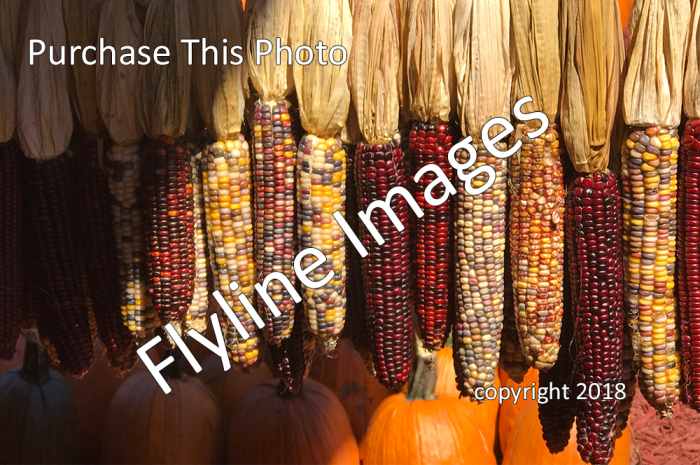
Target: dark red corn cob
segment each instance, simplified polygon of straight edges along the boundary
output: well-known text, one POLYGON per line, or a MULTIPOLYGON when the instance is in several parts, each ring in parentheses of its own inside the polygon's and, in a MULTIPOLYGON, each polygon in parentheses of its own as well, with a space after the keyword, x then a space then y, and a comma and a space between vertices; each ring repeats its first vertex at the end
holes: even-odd
POLYGON ((75 242, 74 229, 71 223, 71 210, 74 205, 67 155, 63 155, 58 158, 46 161, 26 160, 26 183, 30 224, 37 261, 33 266, 34 282, 42 296, 38 310, 39 328, 43 339, 48 339, 55 350, 55 355, 59 363, 75 376, 80 377, 86 373, 92 364, 94 353, 80 273, 78 249, 75 242))
MULTIPOLYGON (((360 237, 368 254, 363 260, 363 273, 368 322, 373 338, 373 359, 378 379, 385 387, 399 389, 407 382, 411 369, 414 344, 412 322, 413 299, 410 280, 410 259, 408 217, 408 204, 401 195, 395 195, 390 206, 405 227, 400 233, 385 213, 379 208, 372 215, 372 222, 385 240, 383 245, 379 246, 363 223, 360 228, 360 237)), ((389 143, 380 145, 359 144, 356 152, 355 171, 359 208, 364 212, 374 200, 384 201, 392 188, 399 186, 405 188, 407 183, 404 173, 403 157, 399 141, 395 139, 389 143)))
POLYGON ((161 323, 165 324, 171 320, 179 321, 186 313, 194 292, 195 262, 196 254, 195 250, 194 183, 189 151, 182 144, 165 136, 158 139, 149 154, 145 176, 146 195, 145 226, 147 261, 147 282, 153 303, 159 314, 161 323))
MULTIPOLYGON (((255 190, 255 223, 256 263, 258 282, 262 283, 266 276, 274 272, 282 272, 293 284, 295 280, 293 266, 296 247, 296 231, 295 208, 296 195, 295 178, 296 153, 297 149, 292 129, 292 123, 288 109, 289 103, 282 99, 265 102, 259 101, 255 103, 253 135, 253 150, 255 190)), ((258 311, 263 317, 266 324, 265 333, 267 340, 278 347, 284 339, 290 337, 295 315, 295 302, 282 284, 275 280, 270 283, 268 293, 277 306, 281 316, 274 317, 262 298, 258 300, 258 311)))
MULTIPOLYGON (((453 247, 450 240, 452 225, 452 203, 451 199, 436 207, 428 205, 424 198, 425 188, 436 179, 435 173, 425 173, 416 185, 415 194, 416 201, 426 215, 415 221, 415 250, 413 259, 416 273, 416 305, 424 346, 430 350, 439 350, 446 342, 449 332, 449 317, 451 313, 452 297, 451 287, 453 268, 453 247)), ((409 150, 411 157, 411 171, 413 175, 427 165, 436 164, 451 180, 452 170, 448 160, 448 153, 452 146, 452 136, 447 124, 414 123, 410 133, 409 150)), ((444 189, 441 185, 432 192, 432 197, 439 198, 444 194, 444 189)))
POLYGON ((281 393, 289 392, 296 395, 301 391, 303 384, 309 373, 312 365, 315 349, 315 338, 309 329, 303 309, 303 304, 300 304, 294 326, 290 337, 283 340, 279 346, 270 343, 271 355, 277 371, 277 375, 281 378, 280 389, 281 393))
MULTIPOLYGON (((362 259, 354 247, 348 247, 346 259, 347 280, 346 285, 347 299, 346 322, 344 333, 348 335, 355 348, 361 356, 371 374, 376 375, 372 359, 371 347, 372 343, 369 328, 367 324, 366 303, 363 288, 362 265, 362 259)), ((356 152, 356 146, 347 145, 345 149, 346 153, 346 213, 345 218, 353 231, 359 231, 358 209, 354 167, 356 152)))
MULTIPOLYGON (((613 456, 615 444, 619 401, 615 394, 622 385, 622 367, 624 315, 623 303, 622 202, 616 175, 610 173, 597 173, 577 177, 570 191, 567 232, 571 240, 569 267, 572 286, 571 296, 576 319, 574 341, 577 350, 575 375, 573 385, 585 384, 585 391, 576 404, 577 412, 577 437, 579 454, 584 461, 594 464, 607 464, 613 456)), ((577 388, 577 396, 584 388, 577 388)))
POLYGON ((87 140, 82 142, 77 159, 74 162, 77 171, 76 196, 75 202, 78 212, 79 244, 86 282, 100 339, 105 347, 110 364, 121 371, 127 371, 133 367, 137 360, 135 338, 122 321, 121 309, 120 286, 115 238, 113 233, 110 194, 106 177, 98 161, 98 140, 87 140))
POLYGON ((3 263, 0 278, 0 359, 11 360, 14 354, 16 344, 23 321, 23 302, 25 289, 23 280, 22 247, 22 210, 21 153, 15 143, 11 141, 0 145, 0 186, 2 190, 0 198, 0 255, 3 263))
POLYGON ((680 314, 682 372, 683 380, 681 400, 696 410, 700 411, 700 341, 700 259, 700 118, 692 118, 686 122, 682 140, 680 154, 681 165, 678 204, 678 262, 679 270, 677 291, 680 314))

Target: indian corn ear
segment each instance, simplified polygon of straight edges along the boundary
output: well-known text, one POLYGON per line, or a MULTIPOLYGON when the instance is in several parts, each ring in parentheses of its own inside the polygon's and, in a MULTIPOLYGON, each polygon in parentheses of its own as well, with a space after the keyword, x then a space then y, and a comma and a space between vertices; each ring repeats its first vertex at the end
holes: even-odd
POLYGON ((308 376, 312 365, 315 349, 315 338, 309 329, 301 307, 296 322, 289 338, 282 340, 279 346, 272 344, 270 346, 271 355, 277 371, 277 375, 281 377, 280 390, 283 393, 289 392, 297 395, 301 390, 304 382, 308 376))
POLYGON ((677 130, 653 126, 645 128, 632 128, 622 148, 623 212, 623 230, 625 270, 624 289, 628 323, 632 332, 631 338, 636 364, 639 368, 638 379, 641 390, 647 400, 664 416, 671 416, 673 407, 680 393, 680 353, 676 350, 677 330, 674 288, 676 233, 676 216, 677 164, 679 143, 677 130))

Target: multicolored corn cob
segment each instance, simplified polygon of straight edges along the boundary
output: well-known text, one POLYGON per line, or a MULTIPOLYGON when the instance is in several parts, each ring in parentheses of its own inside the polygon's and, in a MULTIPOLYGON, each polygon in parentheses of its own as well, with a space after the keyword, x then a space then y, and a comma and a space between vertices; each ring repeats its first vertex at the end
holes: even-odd
POLYGON ((280 388, 281 393, 299 394, 311 368, 315 350, 315 336, 309 331, 302 303, 299 307, 295 324, 290 336, 282 340, 279 346, 270 343, 271 355, 276 368, 277 374, 281 379, 280 388))
POLYGON ((564 263, 564 196, 563 173, 560 156, 560 143, 556 125, 551 123, 548 130, 538 138, 532 139, 526 134, 534 129, 522 126, 521 150, 509 159, 511 168, 510 181, 512 195, 510 217, 511 268, 513 278, 516 324, 522 349, 528 364, 544 372, 555 364, 560 345, 559 340, 561 330, 564 263))
POLYGON ((692 118, 686 122, 680 150, 681 169, 678 199, 678 290, 677 294, 680 313, 681 353, 683 372, 682 401, 700 412, 700 349, 695 341, 700 341, 700 273, 698 273, 700 258, 700 118, 692 118))
POLYGON ((638 376, 640 388, 646 399, 664 416, 669 417, 680 393, 680 354, 676 349, 678 334, 675 320, 676 314, 674 288, 676 233, 676 216, 677 166, 679 142, 677 130, 651 126, 646 128, 632 128, 622 148, 623 216, 625 274, 624 287, 628 323, 632 332, 631 338, 636 364, 640 369, 638 376))
MULTIPOLYGON (((255 209, 256 223, 255 234, 257 275, 260 284, 269 273, 282 272, 294 285, 295 279, 293 266, 296 246, 295 202, 296 198, 295 180, 296 148, 289 111, 289 103, 284 100, 272 100, 267 102, 257 101, 255 105, 253 129, 253 149, 255 168, 255 209)), ((294 314, 295 302, 280 281, 275 280, 270 283, 268 293, 282 315, 275 318, 262 299, 258 299, 258 311, 263 317, 266 324, 265 336, 272 345, 279 346, 284 339, 290 337, 294 322, 294 314)))
POLYGON ((48 339, 55 350, 55 355, 60 365, 73 375, 81 377, 88 371, 93 361, 94 351, 80 274, 78 247, 75 242, 75 232, 71 223, 74 202, 71 187, 68 155, 64 155, 47 161, 26 160, 25 168, 27 192, 32 193, 28 198, 29 219, 37 260, 33 272, 43 294, 40 304, 38 317, 41 322, 42 339, 48 339))
POLYGON ((622 377, 622 382, 625 386, 625 397, 621 399, 618 407, 617 422, 617 438, 621 437, 622 433, 627 426, 632 404, 636 390, 637 380, 637 370, 634 365, 634 351, 632 347, 629 325, 625 325, 623 330, 622 377))
POLYGON ((139 200, 142 162, 138 144, 126 146, 113 145, 106 155, 106 164, 109 190, 112 196, 112 221, 117 250, 122 322, 141 339, 149 338, 159 325, 158 314, 152 306, 146 292, 146 267, 143 222, 143 214, 139 200))
MULTIPOLYGON (((310 330, 322 345, 321 349, 325 353, 331 353, 335 348, 338 337, 344 326, 345 321, 346 303, 345 234, 332 216, 336 211, 345 214, 346 186, 346 155, 339 139, 322 139, 308 133, 302 139, 299 145, 297 164, 297 196, 299 208, 298 221, 299 249, 315 248, 326 256, 326 261, 308 277, 313 281, 321 281, 329 272, 333 272, 333 279, 327 284, 318 289, 307 288, 303 285, 305 308, 310 330)), ((312 256, 307 256, 302 262, 302 268, 306 268, 317 260, 312 256)))
MULTIPOLYGON (((434 173, 425 173, 415 187, 415 199, 425 214, 415 222, 414 230, 415 250, 413 258, 416 274, 415 286, 416 290, 416 308, 421 330, 421 336, 425 347, 429 350, 439 350, 445 343, 449 334, 453 293, 452 279, 453 247, 450 240, 452 228, 452 197, 439 206, 430 206, 425 202, 424 193, 427 187, 437 178, 434 173)), ((448 161, 448 153, 452 146, 452 136, 448 124, 414 123, 410 132, 409 151, 412 159, 411 172, 414 176, 419 170, 428 165, 435 164, 452 180, 453 170, 448 161)), ((432 193, 432 197, 439 198, 444 194, 444 188, 441 184, 432 193)))
POLYGON ((237 334, 232 324, 228 324, 225 316, 220 312, 220 321, 226 330, 226 342, 232 361, 239 370, 247 371, 258 364, 261 339, 253 320, 237 297, 243 294, 254 304, 254 292, 255 276, 253 217, 251 199, 251 163, 248 144, 243 135, 239 134, 235 139, 217 143, 207 147, 202 155, 203 186, 210 262, 214 278, 214 288, 220 292, 250 336, 246 341, 237 334), (229 285, 235 282, 240 286, 236 291, 232 291, 229 285))
MULTIPOLYGON (((511 270, 510 262, 505 268, 504 277, 504 314, 501 337, 501 348, 499 360, 499 365, 507 374, 510 379, 517 383, 521 383, 529 368, 525 360, 519 340, 515 320, 515 316, 511 270)), ((506 257, 512 257, 511 253, 510 236, 506 237, 506 257)), ((510 205, 506 208, 510 212, 510 205)))
POLYGON ((0 144, 0 163, 3 167, 0 171, 0 186, 2 186, 2 195, 0 195, 0 216, 2 220, 0 224, 0 255, 3 261, 3 271, 0 282, 0 360, 11 360, 15 352, 15 347, 23 322, 24 277, 22 259, 22 205, 21 152, 13 141, 0 144))
MULTIPOLYGON (((383 245, 379 246, 362 222, 360 229, 360 237, 369 254, 363 259, 363 272, 368 324, 372 331, 374 364, 379 382, 388 388, 395 389, 401 388, 407 381, 411 371, 414 341, 413 337, 412 314, 414 303, 410 279, 410 255, 408 221, 408 204, 402 196, 398 195, 392 199, 392 209, 405 227, 400 233, 386 214, 380 208, 372 216, 372 223, 385 241, 383 245)), ((399 140, 395 139, 389 143, 381 145, 358 144, 355 162, 355 177, 357 184, 358 206, 364 212, 375 201, 384 201, 393 187, 407 187, 407 180, 404 174, 403 156, 399 140)))
POLYGON ((77 159, 75 161, 77 176, 75 205, 77 205, 80 230, 79 244, 87 289, 91 303, 100 339, 105 347, 108 360, 112 366, 122 371, 129 371, 136 362, 136 347, 134 334, 122 323, 121 308, 119 270, 116 243, 112 227, 112 217, 108 182, 100 164, 98 149, 100 147, 98 139, 81 141, 77 159))
POLYGON ((608 463, 612 457, 615 445, 619 399, 615 395, 622 380, 623 333, 624 319, 622 278, 623 278, 621 197, 616 176, 612 172, 582 175, 576 178, 571 187, 567 219, 567 233, 570 238, 569 264, 575 322, 574 342, 576 347, 576 369, 573 384, 585 386, 585 392, 580 392, 576 406, 578 451, 583 460, 589 463, 608 463))
POLYGON ((190 152, 181 144, 168 136, 163 136, 157 140, 147 159, 145 207, 146 220, 145 224, 147 260, 147 280, 152 301, 163 325, 171 321, 179 322, 187 311, 194 292, 195 262, 195 245, 194 189, 190 152))
MULTIPOLYGON (((477 387, 487 388, 493 385, 498 369, 504 303, 503 299, 504 289, 506 222, 506 160, 494 157, 480 142, 476 142, 477 159, 468 173, 484 165, 493 166, 496 176, 493 186, 477 197, 466 193, 464 183, 459 183, 457 193, 455 223, 456 249, 456 276, 458 280, 456 317, 453 328, 453 350, 457 385, 462 394, 473 400, 478 400, 474 391, 477 387)), ((471 183, 474 188, 482 187, 488 179, 485 174, 474 178, 471 183)), ((470 156, 466 150, 459 150, 458 163, 466 164, 470 156)), ((507 144, 501 144, 498 150, 504 150, 507 144)))

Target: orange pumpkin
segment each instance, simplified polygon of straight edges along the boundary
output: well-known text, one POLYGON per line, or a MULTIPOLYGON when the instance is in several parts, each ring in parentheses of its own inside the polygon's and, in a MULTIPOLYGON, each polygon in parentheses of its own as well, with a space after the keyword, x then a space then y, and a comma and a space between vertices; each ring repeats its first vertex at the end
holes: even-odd
POLYGON ((465 401, 449 396, 436 397, 434 393, 438 370, 430 370, 427 364, 437 362, 436 354, 419 349, 415 362, 407 394, 399 393, 388 397, 375 413, 362 444, 361 455, 364 465, 404 464, 424 464, 439 465, 443 464, 484 465, 496 464, 496 458, 476 422, 474 411, 468 407, 465 401))
MULTIPOLYGON (((531 403, 536 403, 532 398, 532 393, 528 390, 528 399, 523 401, 522 397, 515 403, 510 400, 506 400, 499 406, 498 425, 498 434, 501 451, 505 452, 507 450, 509 438, 519 415, 526 406, 531 403)), ((516 383, 509 378, 505 371, 499 368, 499 375, 503 386, 508 387, 529 387, 534 383, 538 387, 539 371, 533 368, 529 369, 524 378, 522 383, 516 383)))
MULTIPOLYGON (((521 413, 516 423, 507 449, 504 453, 504 459, 502 465, 527 465, 535 463, 539 465, 585 465, 578 453, 577 449, 575 424, 572 429, 569 442, 565 450, 558 454, 551 454, 548 450, 545 442, 542 438, 542 432, 538 416, 538 407, 536 402, 530 402, 521 413)), ((630 461, 630 435, 628 427, 616 442, 615 453, 610 463, 612 465, 628 465, 630 461)))
POLYGON ((361 441, 371 420, 372 416, 383 400, 392 394, 378 382, 368 371, 361 357, 349 340, 341 340, 339 344, 339 354, 337 358, 331 359, 317 353, 311 370, 310 377, 328 387, 339 399, 345 410, 357 441, 361 441))
POLYGON ((299 394, 279 394, 280 379, 258 385, 244 398, 229 425, 227 463, 232 464, 296 464, 309 463, 327 465, 359 465, 358 447, 345 411, 336 396, 327 388, 312 380, 307 380, 299 394))

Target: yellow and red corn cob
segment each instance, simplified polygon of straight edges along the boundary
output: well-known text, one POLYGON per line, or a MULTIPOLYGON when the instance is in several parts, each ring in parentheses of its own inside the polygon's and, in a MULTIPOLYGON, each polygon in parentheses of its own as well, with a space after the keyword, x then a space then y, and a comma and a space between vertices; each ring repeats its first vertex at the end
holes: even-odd
MULTIPOLYGON (((255 236, 256 244, 256 262, 258 282, 262 282, 267 275, 274 272, 282 272, 293 285, 295 281, 293 265, 295 256, 296 238, 295 206, 296 196, 295 182, 296 148, 289 111, 289 103, 284 100, 272 100, 267 102, 257 101, 255 105, 253 129, 253 149, 255 166, 256 220, 255 236)), ((295 317, 295 302, 280 281, 275 280, 270 283, 268 293, 282 315, 275 318, 262 299, 258 300, 258 312, 262 315, 266 325, 265 334, 267 339, 272 345, 279 346, 284 339, 290 337, 295 317)))
POLYGON ((700 412, 700 344, 695 341, 700 341, 700 274, 699 270, 700 254, 700 118, 692 118, 686 122, 680 152, 681 167, 678 200, 678 303, 680 312, 681 356, 683 372, 682 401, 700 412))
POLYGON ((145 202, 146 224, 147 280, 152 301, 163 325, 170 321, 179 322, 186 313, 194 292, 195 260, 194 233, 194 190, 190 152, 183 145, 164 135, 155 142, 155 147, 149 152, 147 175, 145 202))
POLYGON ((117 251, 121 314, 124 325, 142 340, 151 336, 158 325, 157 311, 151 306, 146 291, 146 267, 143 222, 143 214, 139 200, 142 163, 137 144, 126 146, 113 145, 106 154, 106 163, 108 183, 112 201, 112 222, 117 251))
MULTIPOLYGON (((326 261, 308 277, 313 281, 321 281, 330 271, 334 275, 329 283, 318 289, 313 289, 302 286, 305 309, 310 330, 321 344, 321 348, 324 353, 331 353, 334 349, 345 322, 346 303, 345 234, 332 216, 336 211, 345 214, 346 186, 346 154, 339 139, 323 139, 307 133, 300 142, 298 151, 297 166, 298 231, 300 250, 315 248, 325 255, 326 261)), ((307 255, 302 262, 302 268, 306 268, 316 261, 315 257, 307 255)))
POLYGON ((675 321, 676 314, 674 288, 676 233, 676 216, 677 166, 679 141, 677 130, 651 126, 646 128, 632 128, 622 148, 623 214, 623 245, 625 265, 625 300, 636 364, 639 368, 638 377, 640 388, 646 399, 664 416, 671 416, 673 407, 680 393, 680 353, 675 349, 678 332, 675 321))
POLYGON ((299 394, 311 368, 315 350, 315 337, 309 330, 303 310, 303 304, 300 304, 298 314, 290 336, 281 341, 279 346, 270 343, 271 355, 276 368, 277 374, 281 379, 280 388, 281 393, 299 394))
POLYGON ((42 333, 42 339, 48 339, 55 350, 55 355, 60 365, 73 375, 80 377, 88 371, 93 361, 94 351, 81 279, 78 250, 74 228, 71 222, 74 203, 67 154, 54 159, 44 161, 26 160, 26 185, 28 194, 29 224, 37 259, 32 271, 35 276, 35 283, 39 288, 42 295, 38 309, 39 329, 42 333))
MULTIPOLYGON (((346 285, 347 295, 347 305, 346 324, 344 332, 352 342, 354 347, 361 356, 370 373, 376 375, 372 359, 372 341, 367 319, 366 303, 363 286, 362 267, 362 259, 354 247, 348 247, 347 252, 347 259, 346 263, 347 273, 347 281, 346 285)), ((345 146, 346 156, 347 176, 346 187, 346 220, 353 231, 359 231, 358 204, 354 167, 357 147, 352 145, 345 146)))
POLYGON ((0 198, 0 239, 0 253, 3 263, 3 272, 0 278, 0 360, 12 360, 16 344, 23 322, 23 301, 25 297, 24 278, 22 259, 22 208, 21 153, 15 143, 11 141, 0 144, 0 162, 2 166, 0 173, 0 184, 2 191, 0 198))
POLYGON ((578 390, 576 407, 578 452, 586 463, 602 464, 609 463, 614 453, 619 399, 615 395, 622 380, 624 309, 623 302, 622 213, 621 197, 616 176, 612 172, 579 175, 571 186, 567 217, 567 231, 570 246, 569 255, 570 278, 572 285, 572 304, 575 320, 574 342, 576 349, 576 369, 572 385, 583 386, 578 390))
POLYGON ((228 324, 225 315, 219 311, 221 324, 227 330, 225 336, 230 358, 238 369, 246 371, 258 365, 261 340, 260 336, 252 318, 237 298, 243 293, 255 306, 254 295, 255 273, 253 218, 251 198, 251 163, 248 144, 243 135, 239 134, 233 140, 221 141, 207 147, 202 155, 203 188, 209 249, 209 258, 213 274, 214 288, 220 292, 250 336, 246 341, 238 334, 232 324, 228 324), (239 287, 235 292, 228 286, 234 282, 238 283, 239 287))
POLYGON ((545 133, 534 140, 527 136, 528 131, 535 131, 526 125, 522 130, 522 149, 510 158, 510 164, 513 168, 510 179, 512 197, 510 215, 511 270, 513 279, 516 324, 523 353, 529 365, 545 371, 552 367, 558 355, 562 319, 564 226, 564 196, 563 173, 560 156, 559 135, 555 125, 551 124, 545 133))
MULTIPOLYGON (((506 160, 494 157, 479 141, 475 145, 477 156, 476 161, 468 172, 485 165, 493 167, 497 176, 491 188, 476 197, 466 193, 464 183, 459 183, 457 192, 455 222, 456 250, 457 308, 453 329, 453 354, 458 388, 463 395, 477 401, 474 389, 493 386, 498 369, 504 302, 505 245, 506 231, 506 160)), ((473 188, 479 188, 487 182, 487 175, 479 175, 472 180, 473 188)), ((459 150, 458 163, 466 164, 469 158, 467 150, 459 150)), ((501 144, 499 150, 505 149, 505 144, 501 144)))
MULTIPOLYGON (((414 304, 410 279, 410 268, 411 264, 408 223, 408 204, 402 196, 398 195, 392 198, 392 209, 405 227, 400 233, 389 218, 381 209, 372 214, 372 222, 386 242, 379 246, 363 223, 360 227, 360 237, 368 254, 363 260, 363 274, 368 323, 372 336, 373 361, 379 382, 388 388, 395 389, 401 388, 408 380, 411 370, 414 345, 412 315, 414 304)), ((357 184, 358 206, 364 212, 375 201, 384 201, 393 187, 407 187, 407 180, 404 174, 404 162, 399 140, 394 139, 390 143, 378 145, 358 144, 355 162, 355 177, 357 184)))
MULTIPOLYGON (((415 268, 416 308, 421 330, 421 336, 425 347, 429 350, 439 350, 445 343, 449 334, 453 296, 452 289, 452 280, 453 246, 450 239, 452 235, 452 197, 439 206, 431 206, 426 203, 424 197, 425 190, 437 177, 432 173, 425 173, 415 187, 415 200, 424 212, 424 216, 416 220, 413 235, 415 250, 413 260, 415 268)), ((451 180, 453 172, 448 160, 448 153, 452 146, 452 136, 448 124, 414 123, 411 130, 408 147, 411 158, 411 171, 413 175, 427 165, 436 164, 451 180)), ((440 184, 431 195, 439 199, 444 193, 444 187, 440 184)))
POLYGON ((122 371, 129 371, 137 361, 135 337, 122 322, 120 303, 120 285, 116 243, 112 227, 112 218, 109 189, 106 177, 100 165, 97 140, 84 140, 74 163, 77 167, 76 200, 80 229, 79 242, 86 284, 99 336, 105 348, 110 365, 122 371))

